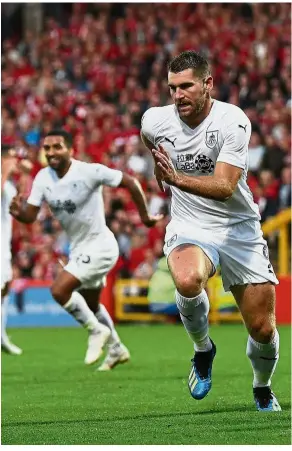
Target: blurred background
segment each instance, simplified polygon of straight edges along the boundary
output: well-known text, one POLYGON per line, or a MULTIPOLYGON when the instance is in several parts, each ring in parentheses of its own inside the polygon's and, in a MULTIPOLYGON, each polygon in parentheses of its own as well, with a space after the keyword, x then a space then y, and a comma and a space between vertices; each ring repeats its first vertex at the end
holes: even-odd
MULTIPOLYGON (((272 261, 281 280, 279 289, 287 301, 281 303, 278 319, 289 323, 291 186, 291 46, 291 4, 267 4, 182 4, 162 3, 147 4, 33 3, 21 4, 3 3, 1 16, 2 34, 2 85, 2 144, 14 145, 20 158, 28 157, 34 166, 30 174, 23 174, 16 180, 22 192, 29 194, 33 178, 46 163, 41 148, 42 137, 53 128, 64 128, 73 134, 75 158, 90 162, 95 162, 126 171, 139 179, 146 193, 151 213, 163 212, 166 218, 153 229, 147 229, 142 225, 130 195, 123 189, 104 188, 105 211, 108 225, 117 238, 120 249, 119 261, 109 276, 102 300, 118 321, 169 321, 176 313, 173 308, 173 288, 162 254, 164 231, 169 219, 169 196, 160 192, 153 176, 152 158, 140 142, 139 133, 141 117, 149 107, 171 104, 167 83, 167 62, 182 50, 193 49, 205 55, 211 63, 215 86, 212 95, 216 99, 238 105, 251 119, 253 130, 250 143, 248 183, 261 212, 264 232, 269 242, 272 261), (157 269, 148 298, 149 280, 157 269)), ((36 223, 30 226, 14 223, 12 247, 13 255, 13 288, 8 325, 16 326, 39 325, 69 325, 73 320, 51 300, 48 287, 60 268, 58 257, 66 261, 68 254, 68 241, 58 222, 52 216, 48 208, 44 205, 36 223)), ((231 294, 224 294, 219 276, 210 280, 209 290, 213 305, 211 321, 239 320, 231 294)))

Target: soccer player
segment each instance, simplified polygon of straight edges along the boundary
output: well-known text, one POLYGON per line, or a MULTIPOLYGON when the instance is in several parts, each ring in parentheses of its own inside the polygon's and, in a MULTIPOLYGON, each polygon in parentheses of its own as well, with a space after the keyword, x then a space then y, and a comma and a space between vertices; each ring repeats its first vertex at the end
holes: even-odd
POLYGON ((165 181, 170 187, 172 195, 171 208, 171 220, 166 229, 164 252, 168 259, 168 265, 176 286, 176 302, 185 328, 194 343, 195 354, 193 359, 188 385, 192 397, 198 400, 203 399, 211 389, 211 373, 213 360, 216 354, 216 347, 208 334, 208 322, 209 302, 205 289, 208 280, 215 272, 216 267, 220 261, 225 291, 233 292, 248 331, 247 353, 254 373, 253 394, 257 409, 261 411, 277 411, 281 409, 271 389, 271 379, 279 359, 279 337, 275 322, 275 286, 278 282, 269 259, 268 249, 261 230, 259 210, 246 183, 249 139, 251 134, 251 123, 242 110, 234 105, 211 99, 213 83, 209 65, 205 58, 193 51, 185 51, 171 61, 168 68, 168 82, 173 104, 162 107, 153 107, 146 111, 142 119, 141 137, 144 143, 152 152, 155 163, 155 174, 161 188, 165 181))
POLYGON ((105 307, 99 303, 100 292, 105 282, 105 277, 115 264, 119 256, 118 245, 113 234, 106 226, 102 193, 102 185, 114 187, 123 186, 129 190, 136 204, 143 223, 150 228, 163 216, 150 216, 147 208, 145 195, 138 181, 133 177, 120 171, 111 169, 101 164, 92 164, 79 161, 72 158, 72 136, 63 130, 53 130, 44 137, 43 148, 49 166, 40 170, 34 180, 29 199, 25 202, 20 194, 13 198, 10 209, 11 214, 19 221, 25 223, 33 223, 36 219, 42 202, 46 201, 54 215, 60 222, 69 237, 71 249, 68 263, 54 281, 51 288, 52 297, 81 324, 89 331, 88 347, 85 359, 85 364, 91 364, 97 361, 101 355, 105 344, 108 343, 108 353, 99 370, 109 370, 119 363, 123 363, 129 359, 130 355, 126 347, 122 344, 116 331, 112 320, 105 307))
POLYGON ((6 352, 12 355, 21 355, 23 350, 11 342, 6 332, 7 310, 9 299, 9 288, 12 277, 11 250, 12 226, 12 219, 9 213, 10 204, 17 191, 11 177, 15 173, 17 172, 18 164, 17 159, 14 154, 14 150, 8 146, 2 146, 1 151, 1 226, 1 324, 1 349, 6 352))

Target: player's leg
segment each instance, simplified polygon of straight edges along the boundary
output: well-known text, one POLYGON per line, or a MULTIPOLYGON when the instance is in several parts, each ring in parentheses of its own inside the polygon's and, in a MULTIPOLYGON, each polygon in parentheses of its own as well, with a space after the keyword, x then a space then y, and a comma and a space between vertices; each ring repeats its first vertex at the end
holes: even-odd
POLYGON ((183 244, 174 248, 168 256, 168 265, 176 287, 176 301, 180 316, 186 330, 194 344, 195 354, 192 361, 193 363, 189 378, 189 388, 192 396, 196 399, 202 399, 207 395, 211 388, 211 377, 212 363, 217 349, 208 334, 208 324, 209 302, 208 297, 204 288, 210 276, 214 271, 213 264, 201 248, 192 244, 183 244))
POLYGON ((130 359, 130 355, 129 351, 126 347, 121 341, 119 336, 116 330, 112 319, 105 306, 99 302, 102 287, 97 288, 89 289, 83 289, 79 290, 80 294, 84 297, 89 307, 94 313, 100 323, 105 325, 110 329, 111 333, 110 337, 107 343, 108 349, 107 355, 105 359, 98 369, 100 371, 106 371, 110 370, 120 363, 125 363, 130 359))
POLYGON ((57 277, 51 288, 52 297, 69 313, 84 327, 88 330, 89 334, 88 344, 88 348, 85 359, 85 364, 92 364, 101 356, 104 346, 110 335, 110 330, 98 321, 98 320, 94 314, 90 309, 81 294, 76 291, 81 285, 81 281, 74 275, 64 269, 57 277))
MULTIPOLYGON (((6 352, 12 355, 21 355, 23 350, 11 342, 7 334, 6 330, 7 316, 8 312, 9 294, 9 282, 5 283, 1 292, 1 349, 6 352)), ((4 268, 1 269, 4 271, 4 268)))
POLYGON ((249 334, 247 346, 247 354, 249 358, 254 372, 253 391, 257 409, 271 411, 280 410, 278 403, 270 388, 271 378, 275 370, 279 356, 279 336, 276 329, 275 310, 275 286, 278 282, 269 259, 267 244, 263 237, 259 222, 255 221, 247 221, 234 226, 229 230, 226 238, 220 250, 220 259, 222 272, 223 284, 226 291, 231 290, 238 304, 249 334))
POLYGON ((247 355, 250 360, 254 374, 253 385, 254 396, 258 410, 281 410, 276 398, 271 390, 271 379, 276 367, 279 357, 279 335, 276 328, 275 309, 275 286, 270 282, 260 284, 254 284, 235 286, 230 288, 236 300, 243 317, 246 327, 249 333, 247 345, 247 355))

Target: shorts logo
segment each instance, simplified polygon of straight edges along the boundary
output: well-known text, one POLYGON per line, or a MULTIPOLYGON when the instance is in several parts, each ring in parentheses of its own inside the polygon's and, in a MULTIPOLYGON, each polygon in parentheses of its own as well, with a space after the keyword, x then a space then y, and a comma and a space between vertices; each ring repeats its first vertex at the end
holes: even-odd
POLYGON ((269 260, 269 255, 268 246, 265 244, 263 247, 263 254, 266 259, 269 260))
POLYGON ((195 160, 195 168, 199 171, 203 173, 212 173, 215 167, 215 165, 213 161, 208 156, 201 154, 197 156, 195 160))
POLYGON ((82 254, 81 254, 76 258, 76 262, 79 263, 80 260, 81 262, 86 264, 90 263, 91 259, 90 260, 90 256, 82 254))
POLYGON ((167 247, 170 247, 177 239, 177 234, 173 235, 167 242, 167 247))
POLYGON ((208 148, 213 149, 216 145, 218 142, 218 135, 219 131, 217 130, 213 131, 207 131, 206 134, 206 139, 205 141, 208 148))

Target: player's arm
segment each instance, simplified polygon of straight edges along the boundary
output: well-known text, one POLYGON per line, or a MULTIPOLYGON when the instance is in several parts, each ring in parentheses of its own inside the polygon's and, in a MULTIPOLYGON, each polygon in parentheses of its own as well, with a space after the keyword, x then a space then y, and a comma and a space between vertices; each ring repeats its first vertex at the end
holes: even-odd
POLYGON ((158 146, 158 150, 153 149, 152 152, 159 168, 161 170, 163 179, 170 185, 175 186, 183 191, 206 198, 225 202, 231 197, 234 192, 246 166, 247 155, 251 129, 249 120, 244 116, 244 125, 248 125, 245 129, 237 126, 243 122, 240 120, 233 123, 228 127, 224 142, 216 164, 213 176, 188 176, 180 172, 176 171, 169 156, 162 146, 158 146))
POLYGON ((153 216, 149 214, 145 194, 139 182, 136 178, 118 170, 112 169, 100 164, 94 164, 96 163, 87 165, 88 171, 88 175, 87 180, 92 183, 92 187, 99 186, 100 184, 112 187, 123 187, 128 189, 137 207, 142 221, 146 226, 150 227, 156 224, 156 222, 163 218, 163 215, 153 216))
POLYGON ((31 204, 24 200, 24 198, 22 194, 17 194, 12 200, 11 204, 10 205, 10 213, 14 218, 20 222, 25 223, 27 224, 32 223, 36 220, 40 207, 35 206, 31 204))
POLYGON ((14 218, 20 222, 29 224, 34 222, 37 218, 41 205, 43 201, 43 192, 42 187, 40 183, 40 175, 38 174, 34 180, 29 198, 26 202, 23 195, 19 193, 12 200, 10 207, 10 213, 14 218))
POLYGON ((162 219, 164 215, 157 215, 153 216, 149 214, 147 205, 147 201, 142 187, 137 179, 123 172, 121 182, 119 186, 123 187, 128 189, 132 197, 132 198, 136 205, 140 215, 142 221, 145 226, 150 227, 156 224, 156 222, 162 219))
MULTIPOLYGON (((164 187, 162 181, 162 176, 161 172, 158 167, 155 158, 154 159, 154 163, 155 165, 154 170, 154 174, 156 178, 158 184, 162 192, 163 191, 164 193, 164 187)), ((153 147, 153 145, 141 130, 140 132, 140 136, 142 141, 144 145, 148 150, 152 151, 153 147)))

